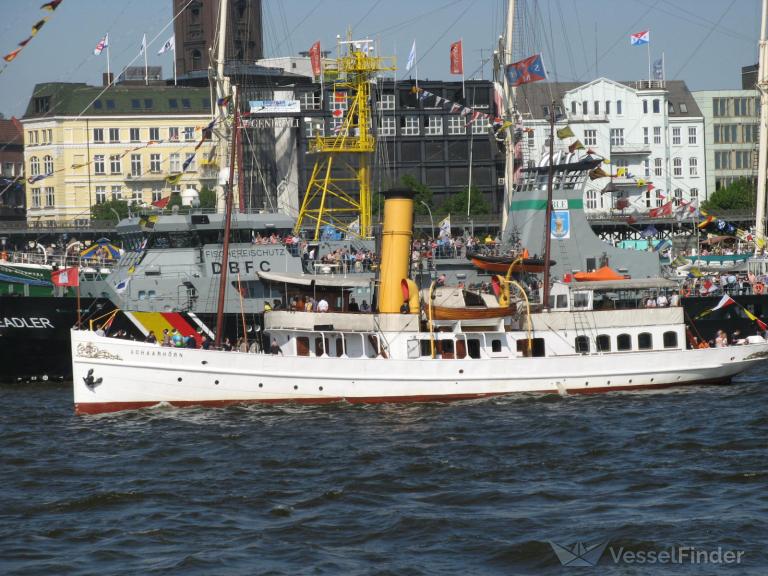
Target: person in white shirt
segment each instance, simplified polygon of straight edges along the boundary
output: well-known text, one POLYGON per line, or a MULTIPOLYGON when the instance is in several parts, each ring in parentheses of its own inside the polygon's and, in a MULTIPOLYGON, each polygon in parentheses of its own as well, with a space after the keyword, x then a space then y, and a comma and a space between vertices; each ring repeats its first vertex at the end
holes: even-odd
POLYGON ((660 294, 659 294, 656 300, 657 307, 667 307, 669 303, 669 302, 666 296, 662 293, 660 294))
POLYGON ((329 306, 328 302, 325 298, 321 298, 317 305, 317 311, 323 313, 328 312, 329 306))

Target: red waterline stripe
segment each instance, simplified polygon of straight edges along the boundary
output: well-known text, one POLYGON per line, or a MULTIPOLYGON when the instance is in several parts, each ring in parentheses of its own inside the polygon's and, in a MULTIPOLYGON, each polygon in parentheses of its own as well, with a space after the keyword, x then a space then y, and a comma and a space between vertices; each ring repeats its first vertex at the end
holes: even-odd
MULTIPOLYGON (((506 392, 504 393, 485 393, 411 396, 361 397, 345 398, 341 397, 280 399, 218 400, 190 401, 172 401, 162 402, 178 408, 197 407, 226 407, 236 405, 259 404, 291 404, 314 405, 344 402, 356 404, 447 402, 517 394, 521 392, 506 392)), ((730 378, 722 378, 689 382, 643 385, 610 386, 567 390, 567 394, 588 394, 650 389, 662 389, 686 385, 703 385, 726 384, 730 383, 730 378)), ((157 406, 160 401, 150 401, 146 402, 75 403, 75 413, 79 415, 125 411, 157 406)), ((556 391, 527 392, 529 393, 552 394, 556 391)))

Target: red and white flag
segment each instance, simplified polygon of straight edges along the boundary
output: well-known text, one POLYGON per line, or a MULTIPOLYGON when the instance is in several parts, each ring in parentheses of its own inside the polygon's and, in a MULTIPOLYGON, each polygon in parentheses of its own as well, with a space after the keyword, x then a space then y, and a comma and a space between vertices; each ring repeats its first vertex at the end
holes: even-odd
POLYGON ((320 76, 321 72, 321 54, 320 41, 316 41, 310 48, 309 53, 312 69, 313 75, 316 77, 320 76))
POLYGON ((463 59, 462 40, 455 42, 450 45, 450 74, 463 75, 463 59))
POLYGON ((108 47, 108 32, 98 43, 94 50, 94 55, 100 55, 105 48, 108 47))
POLYGON ((646 30, 639 32, 630 34, 630 44, 633 46, 649 44, 650 42, 650 30, 646 30))
POLYGON ((70 267, 57 270, 51 272, 51 281, 55 286, 70 287, 75 287, 79 286, 79 269, 76 267, 70 267))
POLYGON ((724 295, 719 302, 715 307, 709 310, 709 312, 713 312, 723 308, 727 307, 736 303, 734 299, 728 295, 724 295))

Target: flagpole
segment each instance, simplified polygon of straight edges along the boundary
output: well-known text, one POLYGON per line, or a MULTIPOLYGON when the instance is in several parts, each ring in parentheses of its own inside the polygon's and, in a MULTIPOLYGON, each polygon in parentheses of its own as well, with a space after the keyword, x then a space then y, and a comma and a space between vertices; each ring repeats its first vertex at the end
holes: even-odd
POLYGON ((146 34, 143 35, 143 40, 142 45, 144 54, 145 74, 145 85, 148 85, 148 68, 147 53, 146 34))
POLYGON ((652 77, 651 72, 651 64, 650 45, 650 41, 646 43, 647 48, 648 68, 648 74, 649 82, 648 87, 650 90, 651 86, 652 77))
POLYGON ((174 82, 174 86, 178 85, 177 84, 177 72, 176 63, 175 42, 175 38, 174 36, 173 57, 173 68, 174 82))
POLYGON ((81 301, 80 297, 79 276, 79 268, 78 270, 78 282, 76 286, 76 296, 77 318, 77 324, 78 330, 81 326, 81 301))
POLYGON ((107 44, 106 48, 107 52, 107 77, 110 84, 112 83, 110 75, 110 52, 109 39, 107 39, 107 44))
MULTIPOLYGON (((465 80, 464 66, 463 57, 463 38, 460 38, 461 56, 462 81, 462 96, 466 104, 465 80)), ((482 53, 481 55, 481 64, 482 62, 482 53)))

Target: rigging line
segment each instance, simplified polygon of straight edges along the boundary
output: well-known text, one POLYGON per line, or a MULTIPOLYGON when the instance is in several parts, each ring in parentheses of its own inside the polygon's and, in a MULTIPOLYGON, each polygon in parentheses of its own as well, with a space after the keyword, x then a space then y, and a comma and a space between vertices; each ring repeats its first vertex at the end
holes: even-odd
MULTIPOLYGON (((572 0, 572 3, 576 21, 578 33, 582 50, 582 54, 584 58, 585 64, 585 73, 589 78, 589 73, 590 65, 587 58, 587 52, 582 31, 582 25, 580 20, 579 11, 576 5, 576 0, 572 0)), ((597 71, 596 69, 594 75, 597 76, 597 71)))
POLYGON ((471 8, 476 4, 477 0, 472 0, 466 7, 449 26, 447 26, 434 42, 430 45, 428 49, 421 54, 416 60, 416 65, 424 59, 445 36, 463 17, 469 10, 471 8))
POLYGON ((644 12, 636 19, 622 32, 618 35, 616 40, 601 54, 597 60, 599 63, 607 55, 613 52, 614 48, 623 40, 626 38, 627 34, 632 33, 638 23, 644 19, 662 0, 656 0, 652 6, 651 4, 645 12, 644 12))
POLYGON ((374 36, 383 34, 385 32, 389 32, 404 27, 417 21, 424 17, 432 15, 449 7, 467 1, 465 0, 453 0, 440 7, 430 10, 407 20, 402 21, 401 23, 395 24, 371 33, 374 36))
MULTIPOLYGON (((148 50, 150 45, 170 26, 171 26, 181 14, 194 0, 188 0, 187 2, 160 31, 153 37, 151 41, 147 43, 144 49, 148 50)), ((98 95, 90 101, 76 117, 77 119, 81 118, 94 102, 100 98, 105 93, 116 84, 115 83, 113 79, 104 89, 100 91, 98 95)), ((142 56, 138 53, 129 63, 126 68, 142 56)))
POLYGON ((568 36, 568 31, 565 23, 562 6, 559 5, 558 8, 560 23, 563 33, 563 38, 565 42, 565 46, 571 72, 574 77, 578 77, 576 70, 574 58, 570 40, 568 36))
MULTIPOLYGON (((664 13, 703 28, 707 28, 715 23, 710 20, 705 18, 699 14, 686 10, 672 3, 669 10, 662 7, 657 8, 657 10, 664 13), (700 23, 670 11, 672 8, 684 14, 700 20, 700 23)), ((725 35, 735 39, 744 41, 754 45, 755 41, 754 37, 748 37, 742 34, 738 31, 719 25, 717 30, 725 35)), ((647 0, 638 0, 638 2, 647 5, 647 0)), ((668 0, 663 1, 668 2, 668 0)))
POLYGON ((676 72, 673 77, 679 77, 680 73, 684 70, 693 58, 698 54, 701 47, 709 38, 719 25, 724 18, 735 4, 736 0, 732 0, 722 13, 716 22, 711 27, 709 31, 692 51, 689 56, 676 72))
POLYGON ((277 51, 290 36, 304 24, 317 10, 322 4, 324 0, 319 0, 295 26, 291 29, 286 38, 284 38, 274 46, 273 50, 277 53, 277 51))
POLYGON ((368 10, 352 27, 353 30, 359 26, 371 13, 381 2, 381 0, 377 0, 373 4, 368 10))

